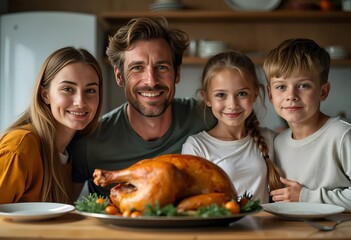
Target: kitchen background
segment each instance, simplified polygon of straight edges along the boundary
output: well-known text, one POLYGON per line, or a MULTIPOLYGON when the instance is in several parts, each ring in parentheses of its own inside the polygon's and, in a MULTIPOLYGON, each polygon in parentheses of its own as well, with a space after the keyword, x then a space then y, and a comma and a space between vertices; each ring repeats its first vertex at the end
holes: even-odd
MULTIPOLYGON (((285 39, 293 37, 304 37, 311 38, 331 52, 333 57, 332 66, 329 79, 332 87, 328 99, 322 103, 322 110, 329 115, 335 115, 343 113, 347 118, 351 118, 351 61, 350 57, 351 49, 351 10, 346 6, 351 0, 312 0, 288 1, 256 0, 262 4, 243 6, 255 2, 255 0, 186 0, 177 1, 163 0, 62 0, 58 1, 50 0, 0 0, 0 15, 7 16, 18 14, 46 13, 45 19, 38 23, 33 23, 33 28, 39 29, 40 34, 29 29, 25 32, 24 43, 27 39, 39 38, 40 47, 34 51, 42 51, 40 58, 29 60, 39 62, 35 64, 22 59, 17 67, 21 73, 21 78, 14 84, 12 78, 6 78, 4 72, 4 66, 9 64, 2 56, 0 62, 1 69, 0 90, 0 131, 12 121, 25 107, 29 100, 25 98, 14 107, 13 102, 31 92, 31 84, 34 80, 44 58, 51 52, 52 42, 57 42, 57 48, 66 45, 85 46, 95 54, 100 60, 105 73, 105 97, 104 112, 116 107, 125 101, 123 90, 115 84, 112 68, 106 60, 104 54, 107 42, 107 36, 114 33, 118 27, 126 23, 130 18, 144 16, 164 16, 168 19, 171 26, 179 28, 187 32, 193 40, 189 51, 185 57, 181 73, 181 82, 177 86, 176 97, 196 97, 196 91, 199 87, 201 72, 207 57, 217 51, 228 49, 241 50, 248 54, 256 64, 259 78, 265 84, 264 76, 262 70, 262 63, 265 55, 272 48, 285 39), (91 41, 87 39, 89 35, 84 35, 78 21, 65 21, 51 16, 59 13, 82 14, 91 20, 91 41), (24 64, 28 65, 33 69, 27 73, 21 68, 24 64), (65 33, 65 27, 73 39, 71 44, 65 33), (12 84, 12 94, 8 87, 8 83, 12 84), (23 82, 27 81, 27 85, 21 84, 23 77, 23 82), (51 48, 44 48, 48 44, 51 48), (24 95, 17 91, 23 91, 24 95), (60 23, 62 28, 58 29, 60 23)), ((283 125, 281 121, 276 115, 269 102, 266 100, 267 111, 259 111, 262 126, 278 129, 283 125)), ((1 54, 10 49, 5 49, 5 44, 1 41, 1 54)), ((3 28, 1 39, 5 39, 3 28)), ((87 26, 82 21, 81 26, 87 26)))

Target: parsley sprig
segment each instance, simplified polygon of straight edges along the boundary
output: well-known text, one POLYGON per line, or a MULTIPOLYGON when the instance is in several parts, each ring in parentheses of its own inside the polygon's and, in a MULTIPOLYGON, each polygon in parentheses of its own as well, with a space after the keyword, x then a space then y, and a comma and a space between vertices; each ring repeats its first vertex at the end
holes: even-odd
POLYGON ((95 193, 91 194, 90 193, 87 197, 83 197, 83 199, 75 202, 75 208, 79 211, 81 211, 93 213, 105 213, 105 208, 110 204, 110 200, 107 197, 99 196, 95 193), (102 201, 97 201, 98 199, 102 199, 102 201))
POLYGON ((224 207, 223 205, 211 204, 210 205, 198 208, 195 214, 195 216, 207 217, 222 216, 226 216, 231 214, 229 210, 224 207))
POLYGON ((249 200, 245 205, 240 208, 240 211, 241 213, 245 213, 255 211, 261 209, 260 202, 260 200, 249 200))
POLYGON ((150 204, 147 205, 143 213, 144 216, 180 216, 184 214, 178 212, 176 207, 172 204, 165 205, 164 207, 160 207, 160 206, 157 202, 154 206, 150 204))

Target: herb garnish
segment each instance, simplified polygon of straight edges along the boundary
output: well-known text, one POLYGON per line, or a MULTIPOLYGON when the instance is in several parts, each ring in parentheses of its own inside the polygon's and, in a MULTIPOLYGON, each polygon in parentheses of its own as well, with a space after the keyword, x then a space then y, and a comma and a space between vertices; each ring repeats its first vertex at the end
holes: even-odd
POLYGON ((95 193, 91 194, 90 193, 87 197, 83 197, 83 199, 75 202, 75 208, 79 211, 89 212, 94 213, 105 213, 105 208, 110 204, 110 200, 107 197, 99 196, 95 193))

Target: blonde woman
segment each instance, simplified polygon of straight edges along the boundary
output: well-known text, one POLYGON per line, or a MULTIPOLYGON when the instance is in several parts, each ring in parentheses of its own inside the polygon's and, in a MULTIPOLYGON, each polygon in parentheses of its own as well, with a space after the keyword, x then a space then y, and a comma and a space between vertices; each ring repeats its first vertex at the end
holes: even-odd
POLYGON ((87 50, 70 47, 66 47, 54 51, 45 61, 36 80, 32 101, 29 107, 18 120, 13 123, 0 137, 0 190, 1 194, 0 203, 29 202, 37 201, 52 202, 72 203, 71 174, 72 165, 66 147, 76 133, 83 137, 92 132, 97 126, 102 104, 102 75, 100 67, 97 61, 87 50))

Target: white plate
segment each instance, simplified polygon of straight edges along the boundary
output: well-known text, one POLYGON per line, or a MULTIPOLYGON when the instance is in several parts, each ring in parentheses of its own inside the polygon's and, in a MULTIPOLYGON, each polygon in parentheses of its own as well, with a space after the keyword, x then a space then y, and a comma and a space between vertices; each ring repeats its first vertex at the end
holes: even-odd
POLYGON ((235 10, 244 11, 271 11, 278 7, 281 2, 281 0, 225 0, 226 4, 231 8, 235 10))
POLYGON ((25 203, 18 203, 4 204, 0 204, 0 216, 12 219, 17 221, 40 220, 54 218, 70 212, 74 210, 74 206, 66 204, 57 203, 41 202, 27 202, 25 203))
POLYGON ((105 223, 117 226, 126 227, 132 227, 155 228, 179 228, 200 227, 223 226, 227 226, 231 223, 239 220, 248 215, 257 213, 261 210, 251 212, 232 215, 227 216, 209 217, 202 217, 180 216, 167 217, 165 216, 156 216, 150 217, 144 216, 132 218, 133 217, 126 217, 95 213, 84 212, 75 210, 76 212, 82 215, 96 218, 105 223))
POLYGON ((262 204, 263 210, 270 213, 283 217, 294 218, 305 219, 322 218, 345 211, 343 207, 335 205, 326 204, 318 203, 294 202, 279 202, 275 203, 262 204))

